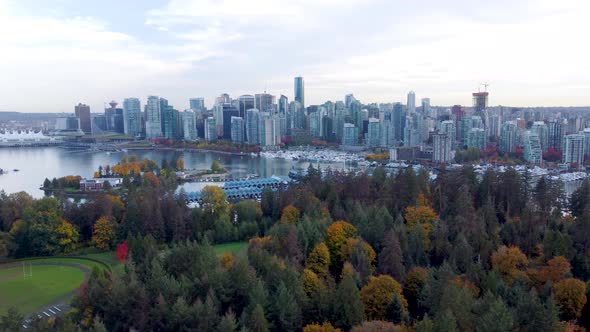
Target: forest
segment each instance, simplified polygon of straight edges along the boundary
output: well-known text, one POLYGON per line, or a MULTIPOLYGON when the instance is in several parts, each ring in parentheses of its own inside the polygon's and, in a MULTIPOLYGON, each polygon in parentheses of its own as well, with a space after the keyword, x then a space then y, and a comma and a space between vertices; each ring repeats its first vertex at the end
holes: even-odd
MULTIPOLYGON (((282 191, 265 190, 261 201, 228 202, 222 190, 213 186, 204 188, 202 205, 190 209, 178 187, 171 161, 157 168, 153 163, 141 162, 124 173, 124 191, 106 192, 81 204, 61 197, 35 200, 25 193, 0 194, 0 256, 19 257, 61 255, 89 245, 108 251, 124 243, 128 250, 124 275, 95 271, 81 287, 72 304, 75 310, 58 320, 37 322, 32 330, 49 331, 326 331, 583 331, 590 327, 590 224, 590 182, 586 182, 566 200, 562 184, 543 177, 534 181, 510 168, 501 173, 490 170, 479 177, 469 165, 454 171, 441 170, 433 182, 426 172, 408 168, 393 175, 378 167, 371 175, 347 173, 309 168, 304 179, 282 191), (217 256, 211 245, 242 240, 250 242, 246 252, 217 256), (142 170, 142 163, 156 169, 142 170)), ((0 330, 11 330, 16 320, 9 315, 0 319, 0 330)), ((115 165, 110 169, 123 169, 125 165, 115 165)))

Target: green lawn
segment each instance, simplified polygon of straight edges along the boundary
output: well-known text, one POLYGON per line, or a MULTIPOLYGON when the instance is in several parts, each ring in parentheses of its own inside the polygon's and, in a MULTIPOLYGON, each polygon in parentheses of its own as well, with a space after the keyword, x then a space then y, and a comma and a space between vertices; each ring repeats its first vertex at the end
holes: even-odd
POLYGON ((214 249, 217 255, 220 256, 226 253, 236 254, 243 250, 244 250, 248 247, 248 243, 246 242, 234 242, 230 243, 226 243, 222 244, 214 245, 214 249))
POLYGON ((40 307, 50 303, 78 288, 84 279, 84 274, 80 269, 68 266, 38 265, 32 265, 32 277, 24 278, 22 265, 15 264, 11 264, 10 267, 0 267, 0 313, 4 313, 9 307, 14 306, 22 313, 29 313, 40 307))

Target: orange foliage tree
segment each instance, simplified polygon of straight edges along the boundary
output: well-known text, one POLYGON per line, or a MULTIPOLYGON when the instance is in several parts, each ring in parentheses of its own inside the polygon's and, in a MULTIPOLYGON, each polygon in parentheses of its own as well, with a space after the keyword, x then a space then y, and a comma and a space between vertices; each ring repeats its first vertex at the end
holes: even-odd
POLYGON ((360 291, 361 300, 364 305, 366 318, 370 320, 384 320, 386 316, 387 307, 392 300, 395 294, 399 295, 403 306, 407 308, 407 302, 403 296, 401 285, 394 279, 387 275, 381 275, 376 277, 371 276, 367 284, 360 291))
POLYGON ((563 320, 570 320, 579 318, 582 312, 582 310, 587 301, 586 292, 586 287, 585 283, 578 279, 573 278, 569 278, 560 281, 554 285, 554 296, 557 304, 560 309, 563 320))
POLYGON ((336 221, 328 228, 326 238, 326 244, 330 252, 331 261, 333 265, 337 265, 343 262, 345 257, 342 255, 341 248, 346 242, 350 238, 356 237, 357 233, 357 229, 353 225, 348 223, 344 221, 336 221))
POLYGON ((330 322, 326 322, 322 324, 316 323, 306 325, 303 329, 303 332, 341 332, 341 329, 333 327, 330 322))
POLYGON ((296 224, 299 219, 300 215, 300 211, 295 206, 291 205, 287 205, 282 211, 281 215, 280 222, 284 224, 296 224))
POLYGON ((416 206, 410 206, 405 209, 404 217, 407 223, 410 230, 414 228, 419 226, 424 240, 425 244, 428 244, 428 240, 433 228, 434 223, 438 218, 438 216, 432 207, 430 201, 426 198, 424 194, 420 193, 418 197, 416 206))
POLYGON ((518 247, 514 246, 506 247, 508 246, 502 246, 495 252, 493 254, 491 258, 493 268, 500 273, 503 279, 510 285, 514 282, 514 280, 520 277, 526 277, 524 270, 528 264, 528 260, 518 247))

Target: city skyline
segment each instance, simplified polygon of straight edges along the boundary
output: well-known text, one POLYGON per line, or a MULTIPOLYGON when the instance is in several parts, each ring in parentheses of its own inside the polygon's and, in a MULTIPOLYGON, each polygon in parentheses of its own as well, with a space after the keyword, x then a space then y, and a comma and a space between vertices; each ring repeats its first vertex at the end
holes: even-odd
POLYGON ((294 101, 293 77, 305 77, 305 106, 343 99, 344 94, 353 93, 362 103, 405 101, 408 90, 416 91, 417 101, 428 96, 434 105, 471 105, 470 92, 477 91, 481 82, 490 82, 493 95, 489 105, 522 106, 588 106, 587 92, 590 88, 590 67, 585 59, 589 47, 578 41, 577 32, 590 30, 590 24, 583 15, 590 10, 590 3, 584 0, 507 2, 503 0, 485 4, 456 0, 443 4, 430 0, 411 4, 400 1, 331 0, 291 2, 258 0, 245 4, 238 1, 223 1, 153 0, 131 5, 112 1, 83 5, 70 0, 58 2, 0 0, 0 48, 5 56, 0 66, 4 75, 0 88, 6 96, 0 104, 0 111, 37 112, 72 112, 72 104, 86 103, 95 112, 102 110, 105 102, 133 97, 145 100, 148 95, 164 96, 181 110, 188 107, 188 98, 204 96, 207 107, 211 107, 215 97, 226 91, 233 97, 266 91, 275 96, 284 95, 294 101))

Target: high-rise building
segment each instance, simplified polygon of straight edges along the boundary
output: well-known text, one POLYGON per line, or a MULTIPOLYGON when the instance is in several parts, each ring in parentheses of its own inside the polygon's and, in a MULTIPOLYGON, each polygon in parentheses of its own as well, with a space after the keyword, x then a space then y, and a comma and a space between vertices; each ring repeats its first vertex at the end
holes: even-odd
POLYGON ((259 143, 262 147, 273 146, 277 145, 279 142, 277 139, 279 135, 277 133, 279 129, 278 127, 279 125, 277 120, 268 112, 259 112, 259 125, 258 129, 259 139, 259 143))
POLYGON ((304 94, 304 81, 303 77, 295 77, 294 82, 294 100, 298 102, 303 106, 301 107, 305 107, 304 94))
POLYGON ((486 146, 486 134, 484 129, 478 128, 473 128, 468 132, 467 137, 467 141, 466 143, 467 147, 471 147, 476 148, 481 151, 484 151, 486 146))
POLYGON ((528 162, 537 165, 542 165, 542 150, 540 137, 536 131, 530 130, 525 133, 524 138, 524 159, 528 162))
POLYGON ((531 131, 535 132, 538 136, 539 141, 541 145, 542 152, 546 152, 548 151, 549 143, 548 126, 542 121, 535 121, 531 127, 531 131))
POLYGON ((457 122, 462 121, 460 120, 464 117, 465 113, 461 105, 455 105, 451 107, 451 112, 457 122))
POLYGON ((231 99, 229 95, 230 94, 224 93, 215 99, 215 104, 220 104, 231 103, 231 99))
POLYGON ((422 107, 422 111, 424 115, 429 116, 431 112, 431 109, 430 98, 422 98, 421 101, 422 107))
POLYGON ((125 98, 123 104, 123 116, 124 132, 126 135, 137 136, 141 135, 142 129, 142 125, 141 109, 140 100, 137 98, 125 98))
POLYGON ((380 146, 380 132, 381 132, 379 119, 373 118, 369 118, 368 123, 368 129, 366 139, 366 145, 370 148, 372 148, 380 146))
POLYGON ((407 108, 409 113, 412 114, 416 111, 416 106, 415 93, 414 91, 410 91, 407 96, 407 108))
POLYGON ((124 118, 123 113, 124 113, 122 108, 117 108, 118 103, 112 100, 109 104, 110 108, 105 108, 105 130, 118 133, 124 133, 124 118))
POLYGON ((488 103, 488 97, 489 93, 487 92, 476 92, 472 94, 473 98, 473 105, 474 111, 476 114, 483 111, 483 110, 487 109, 488 103))
POLYGON ((255 97, 251 95, 243 95, 238 98, 239 107, 238 108, 240 117, 245 118, 246 111, 250 109, 254 109, 255 107, 255 97))
POLYGON ((92 134, 92 128, 90 111, 90 107, 87 105, 80 103, 79 104, 75 106, 75 115, 79 120, 79 125, 83 133, 88 135, 92 134))
POLYGON ((181 126, 179 125, 180 121, 180 116, 179 112, 170 105, 166 102, 160 104, 161 108, 162 126, 162 132, 164 137, 170 139, 177 139, 182 138, 181 126))
POLYGON ((565 139, 563 153, 563 162, 571 164, 572 163, 577 163, 578 165, 582 165, 584 160, 584 153, 585 149, 584 142, 584 134, 571 134, 565 136, 565 139))
POLYGON ((197 137, 196 120, 196 113, 192 110, 186 110, 181 114, 182 119, 183 137, 186 140, 196 140, 198 136, 197 137))
POLYGON ((259 119, 259 110, 255 109, 250 109, 246 111, 245 124, 246 132, 245 130, 246 141, 250 144, 259 144, 259 135, 258 131, 259 123, 258 125, 259 119))
POLYGON ((230 104, 224 104, 222 105, 223 109, 223 132, 222 137, 225 139, 230 140, 231 138, 231 132, 232 128, 231 119, 233 117, 238 117, 239 115, 239 110, 234 107, 230 104))
POLYGON ((456 129, 455 122, 451 120, 445 120, 447 121, 442 121, 440 124, 440 131, 445 134, 447 134, 449 141, 450 139, 451 148, 455 147, 456 129))
POLYGON ((516 146, 518 129, 516 123, 513 121, 508 121, 503 124, 501 128, 500 143, 500 152, 505 153, 511 153, 516 151, 516 146))
POLYGON ((395 103, 393 107, 393 119, 392 119, 394 131, 394 137, 396 142, 399 143, 403 141, 404 137, 406 122, 406 114, 401 103, 395 103))
POLYGON ((355 101, 357 101, 353 94, 347 94, 345 97, 345 107, 349 109, 351 104, 355 101))
POLYGON ((205 128, 205 140, 209 142, 212 142, 217 140, 217 127, 216 122, 214 117, 209 117, 205 119, 204 130, 205 128))
POLYGON ((588 156, 589 154, 590 156, 590 128, 585 128, 584 130, 579 133, 583 135, 584 135, 585 140, 584 141, 585 149, 584 154, 588 156))
POLYGON ((160 106, 160 98, 156 96, 148 96, 147 101, 145 106, 146 134, 146 138, 151 139, 155 138, 162 137, 162 122, 160 106))
POLYGON ((562 142, 564 141, 562 139, 565 133, 565 126, 560 120, 556 120, 548 122, 548 148, 552 148, 555 151, 562 151, 563 146, 562 142))
POLYGON ((243 118, 235 116, 232 116, 230 122, 231 120, 231 139, 233 143, 242 144, 244 141, 244 123, 243 118))
POLYGON ((432 135, 433 139, 433 150, 432 161, 436 163, 447 163, 451 161, 452 157, 451 150, 452 152, 451 138, 445 133, 436 133, 432 135))
POLYGON ((262 112, 267 112, 271 113, 275 110, 274 106, 275 102, 275 96, 265 93, 261 93, 263 94, 255 94, 255 108, 259 109, 262 112))
POLYGON ((286 96, 282 95, 279 97, 278 104, 278 113, 286 116, 287 113, 289 108, 289 104, 288 99, 286 96))
POLYGON ((354 124, 350 123, 345 123, 343 129, 342 145, 349 146, 357 145, 358 143, 358 129, 354 124))
POLYGON ((195 98, 191 98, 189 99, 189 103, 190 109, 194 110, 195 111, 201 111, 205 110, 204 98, 202 97, 197 97, 195 98))

